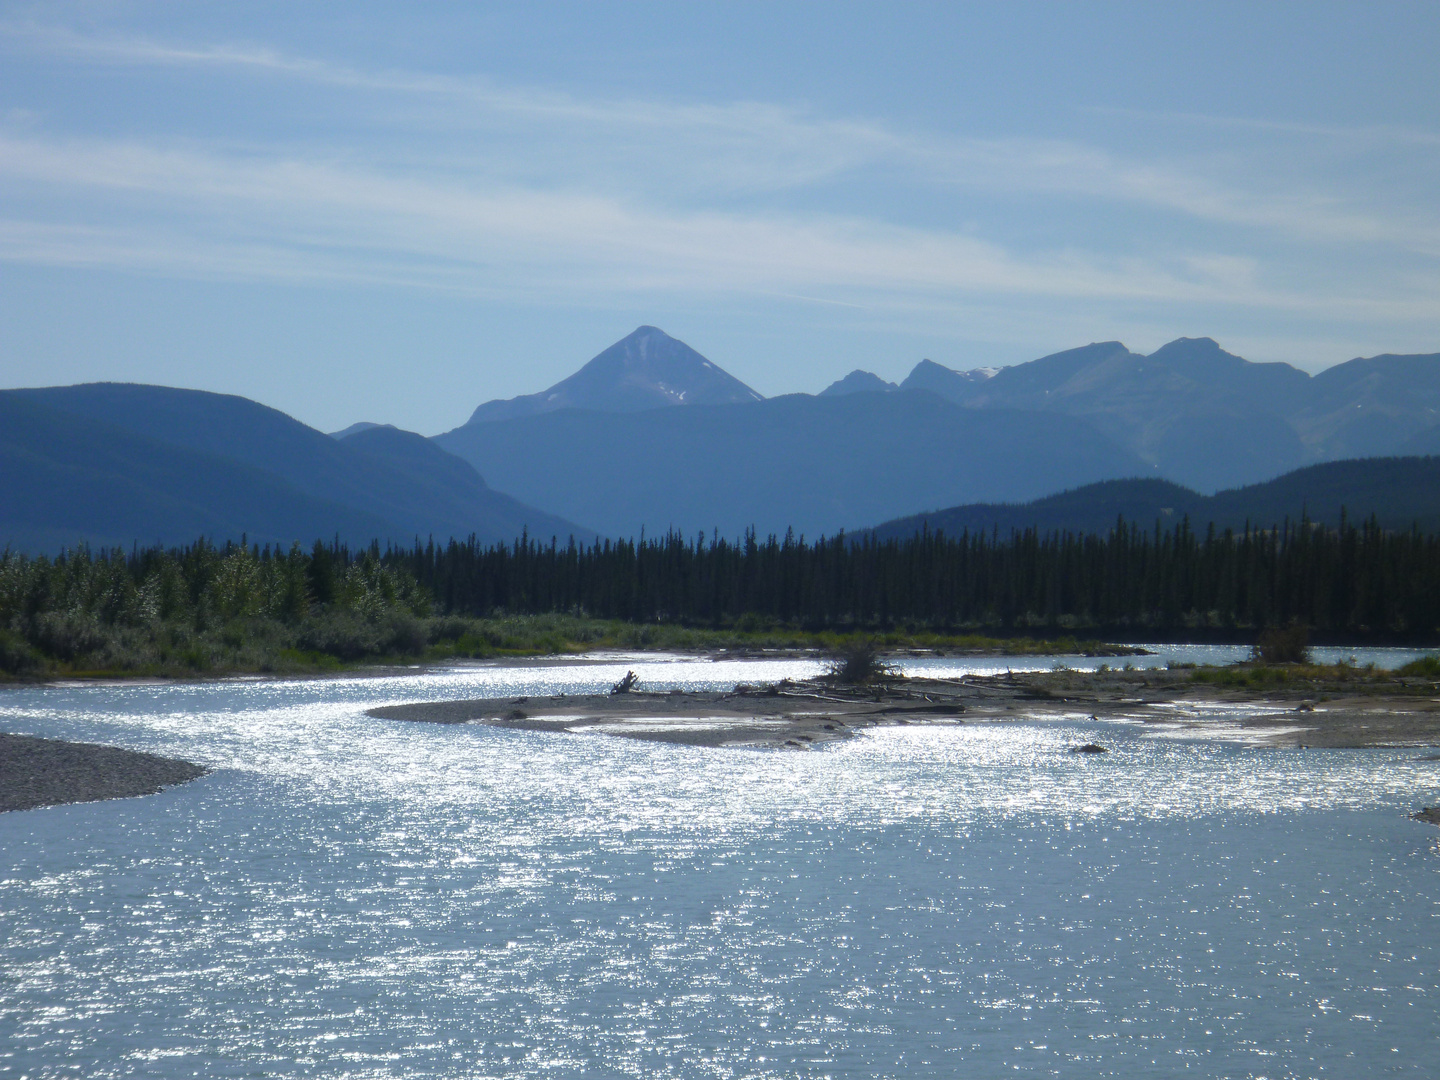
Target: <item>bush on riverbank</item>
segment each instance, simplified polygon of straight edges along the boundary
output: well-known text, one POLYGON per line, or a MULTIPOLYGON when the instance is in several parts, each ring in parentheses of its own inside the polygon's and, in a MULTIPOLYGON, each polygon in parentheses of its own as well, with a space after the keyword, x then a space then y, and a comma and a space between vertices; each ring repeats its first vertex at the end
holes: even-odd
POLYGON ((1440 680, 1440 656, 1433 655, 1420 658, 1399 668, 1396 673, 1402 676, 1425 678, 1436 680, 1440 680))
POLYGON ((1009 655, 1070 654, 1097 655, 1128 655, 1134 651, 1128 647, 1072 639, 992 638, 979 635, 952 635, 920 630, 871 634, 862 632, 808 631, 803 628, 768 625, 761 628, 707 628, 665 623, 640 624, 557 613, 536 615, 496 615, 488 618, 438 617, 428 621, 428 659, 470 658, 481 659, 510 656, 579 653, 600 649, 651 651, 803 651, 827 654, 843 653, 858 642, 869 642, 883 652, 979 653, 1009 655))
POLYGON ((1393 692, 1432 694, 1435 682, 1440 681, 1440 657, 1425 657, 1392 671, 1379 668, 1373 663, 1361 666, 1353 663, 1321 664, 1310 663, 1273 666, 1260 663, 1245 662, 1226 666, 1201 666, 1190 669, 1191 681, 1218 687, 1254 690, 1270 690, 1286 688, 1311 694, 1322 692, 1341 694, 1371 689, 1380 684, 1393 685, 1393 692))
POLYGON ((1254 647, 1254 659, 1263 664, 1303 664, 1309 661, 1309 631, 1304 624, 1297 622, 1285 628, 1268 628, 1261 632, 1254 647))
POLYGON ((338 568, 321 544, 309 556, 294 545, 288 552, 231 545, 220 548, 201 543, 180 551, 94 552, 82 548, 52 560, 6 553, 0 557, 0 673, 21 678, 61 674, 134 674, 179 675, 199 673, 307 671, 353 661, 415 657, 427 649, 430 601, 409 573, 384 566, 377 548, 338 568))
POLYGON ((900 672, 896 667, 885 662, 872 640, 867 639, 854 642, 831 656, 825 678, 835 683, 851 686, 862 686, 887 682, 899 676, 900 672))

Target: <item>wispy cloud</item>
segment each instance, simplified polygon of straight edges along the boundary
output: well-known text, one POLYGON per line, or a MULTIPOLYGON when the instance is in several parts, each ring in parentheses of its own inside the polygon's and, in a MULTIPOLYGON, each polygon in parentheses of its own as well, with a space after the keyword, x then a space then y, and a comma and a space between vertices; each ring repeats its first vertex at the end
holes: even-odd
MULTIPOLYGON (((633 174, 643 146, 646 169, 656 171, 666 186, 771 189, 801 186, 880 168, 918 184, 956 186, 993 192, 1059 195, 1142 204, 1210 222, 1267 230, 1307 240, 1385 244, 1430 255, 1440 254, 1440 222, 1432 204, 1404 207, 1367 202, 1363 194, 1317 189, 1309 179, 1276 192, 1207 174, 1201 162, 1140 161, 1076 141, 1033 138, 981 138, 899 130, 873 119, 824 117, 796 107, 745 101, 717 105, 658 100, 584 98, 544 89, 502 86, 490 80, 399 71, 371 71, 249 44, 181 46, 139 38, 93 37, 54 27, 0 27, 0 36, 22 46, 99 62, 226 69, 437 103, 429 122, 450 131, 521 124, 532 139, 538 125, 558 130, 552 147, 589 146, 589 162, 627 163, 621 183, 645 182, 633 174)), ((1344 139, 1365 145, 1384 140, 1440 147, 1440 136, 1418 130, 1389 127, 1353 128, 1111 108, 1100 111, 1172 124, 1180 122, 1344 139)), ((553 167, 541 139, 523 156, 553 167)), ((1269 170, 1264 146, 1253 150, 1269 170)))
POLYGON ((805 293, 830 288, 833 300, 883 305, 916 293, 940 302, 959 293, 1215 303, 1300 309, 1381 309, 1396 314, 1440 314, 1440 301, 1286 293, 1261 286, 1252 261, 1225 256, 1189 257, 1171 263, 1062 251, 1027 257, 965 234, 905 227, 850 217, 664 210, 588 193, 511 188, 474 189, 462 183, 393 175, 331 162, 271 158, 100 140, 47 140, 0 136, 0 184, 54 193, 62 189, 126 197, 136 222, 122 229, 12 224, 0 239, 0 256, 13 259, 193 270, 211 260, 220 274, 359 278, 438 287, 534 293, 560 286, 616 293, 646 291, 805 293))
POLYGON ((247 45, 184 46, 131 38, 96 38, 53 27, 0 27, 8 46, 94 63, 199 68, 336 87, 365 97, 352 103, 376 127, 398 114, 408 134, 402 151, 371 145, 297 149, 280 138, 252 145, 159 138, 64 137, 37 131, 33 117, 0 137, 0 187, 11 221, 0 223, 0 259, 241 276, 384 281, 422 287, 536 296, 561 288, 595 293, 716 292, 798 296, 858 306, 949 305, 974 295, 1205 304, 1394 319, 1440 319, 1433 257, 1440 253, 1440 226, 1432 206, 1387 207, 1297 184, 1278 191, 1225 179, 1222 170, 1138 160, 1071 140, 964 137, 900 130, 863 118, 829 118, 795 107, 750 102, 710 105, 671 101, 601 100, 468 78, 358 68, 247 45), (914 222, 886 205, 842 212, 745 198, 850 182, 870 186, 881 172, 904 188, 1012 199, 1046 196, 1146 208, 1237 231, 1266 231, 1307 244, 1371 245, 1421 259, 1418 267, 1362 289, 1347 280, 1293 287, 1241 235, 1133 246, 1129 255, 1057 234, 1047 246, 914 222), (455 132, 480 132, 478 145, 457 150, 455 132), (579 156, 588 165, 582 177, 560 165, 579 156))

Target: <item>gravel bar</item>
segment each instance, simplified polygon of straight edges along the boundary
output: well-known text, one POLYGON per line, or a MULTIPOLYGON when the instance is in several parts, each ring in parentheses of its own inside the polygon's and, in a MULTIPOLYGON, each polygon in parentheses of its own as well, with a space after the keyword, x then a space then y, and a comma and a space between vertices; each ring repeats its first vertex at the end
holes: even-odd
POLYGON ((57 805, 154 794, 167 787, 187 782, 209 773, 209 769, 190 762, 109 746, 0 733, 0 812, 57 805))

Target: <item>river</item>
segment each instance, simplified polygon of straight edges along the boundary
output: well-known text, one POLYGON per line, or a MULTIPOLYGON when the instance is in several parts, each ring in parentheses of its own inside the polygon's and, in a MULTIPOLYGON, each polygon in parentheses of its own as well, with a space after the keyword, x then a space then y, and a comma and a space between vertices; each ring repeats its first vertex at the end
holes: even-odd
MULTIPOLYGON (((1440 765, 1414 750, 1275 750, 1234 739, 1178 738, 1151 725, 1023 718, 996 724, 881 728, 808 752, 712 750, 614 738, 376 721, 364 709, 400 701, 601 691, 632 667, 649 688, 713 689, 815 672, 813 661, 722 661, 620 655, 607 663, 478 665, 350 678, 8 688, 0 692, 0 730, 122 745, 202 762, 213 774, 155 797, 0 814, 0 1077, 1106 1077, 1435 1077, 1440 1054, 1440 831, 1405 816, 1440 795, 1440 765), (1090 758, 1065 749, 1092 739, 1112 750, 1090 758)), ((911 660, 917 673, 1123 662, 1050 657, 1008 661, 911 660)), ((1402 653, 1357 656, 1397 664, 1402 653)))

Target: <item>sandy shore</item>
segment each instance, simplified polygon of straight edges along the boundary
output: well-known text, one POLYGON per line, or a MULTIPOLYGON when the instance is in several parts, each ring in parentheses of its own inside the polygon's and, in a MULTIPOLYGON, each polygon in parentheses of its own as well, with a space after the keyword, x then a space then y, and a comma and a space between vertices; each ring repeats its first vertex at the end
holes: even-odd
POLYGON ((740 688, 728 693, 647 693, 476 700, 410 704, 369 709, 369 714, 380 718, 446 724, 475 722, 521 730, 591 733, 700 746, 777 747, 799 749, 845 738, 876 723, 958 723, 965 707, 957 701, 892 690, 883 696, 833 689, 808 683, 785 683, 769 688, 740 688))
POLYGON ((156 794, 164 788, 198 778, 210 770, 192 763, 115 747, 0 733, 0 811, 21 810, 45 806, 156 794))
POLYGON ((1440 747, 1440 688, 1432 697, 1424 687, 1385 682, 1384 689, 1356 684, 1334 694, 1307 685, 1267 691, 1224 688, 1192 680, 1186 672, 1159 671, 1049 672, 966 677, 958 680, 900 679, 881 687, 842 687, 815 680, 760 687, 740 686, 728 693, 657 693, 493 699, 406 704, 372 709, 370 715, 387 719, 447 724, 474 723, 525 730, 600 734, 700 746, 804 749, 843 739, 876 725, 1000 722, 1028 718, 1090 717, 1151 723, 1194 736, 1240 737, 1281 747, 1440 747))

